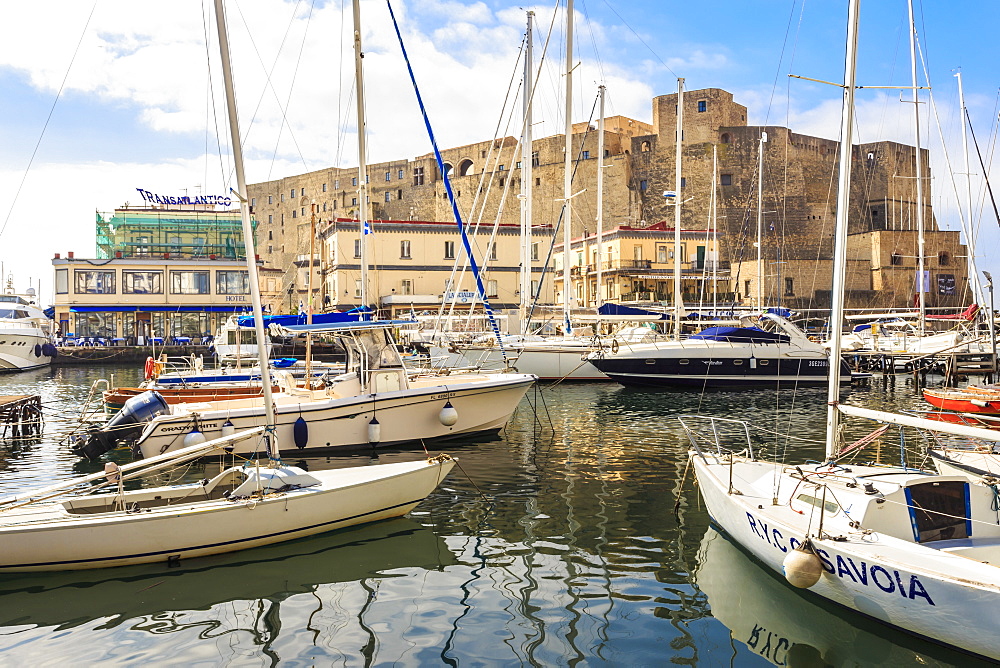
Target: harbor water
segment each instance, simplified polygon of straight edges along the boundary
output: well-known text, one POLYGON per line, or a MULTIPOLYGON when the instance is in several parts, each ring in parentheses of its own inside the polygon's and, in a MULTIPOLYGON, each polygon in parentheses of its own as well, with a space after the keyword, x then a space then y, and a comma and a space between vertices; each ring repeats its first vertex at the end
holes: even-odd
MULTIPOLYGON (((437 491, 406 518, 223 556, 144 566, 68 573, 0 575, 0 662, 6 665, 340 665, 467 666, 653 665, 826 666, 973 665, 968 658, 892 630, 797 591, 762 568, 712 529, 686 462, 687 441, 677 416, 696 413, 752 420, 764 429, 755 433, 755 447, 798 461, 822 456, 826 390, 684 393, 628 389, 612 383, 563 384, 530 390, 508 427, 497 437, 428 445, 458 457, 459 465, 437 491)), ((29 442, 0 441, 0 496, 103 468, 103 462, 80 462, 62 441, 96 377, 111 378, 121 385, 138 382, 139 368, 67 367, 0 377, 0 395, 39 394, 47 421, 43 437, 29 442)), ((902 380, 844 391, 851 403, 895 410, 922 406, 913 386, 902 380)), ((314 470, 422 458, 420 447, 285 461, 314 470)), ((204 461, 157 478, 156 483, 195 481, 211 474, 220 464, 204 461)), ((898 462, 899 443, 891 438, 865 456, 898 462)), ((850 425, 860 438, 872 425, 850 425)), ((110 456, 124 463, 129 453, 117 451, 110 456)))

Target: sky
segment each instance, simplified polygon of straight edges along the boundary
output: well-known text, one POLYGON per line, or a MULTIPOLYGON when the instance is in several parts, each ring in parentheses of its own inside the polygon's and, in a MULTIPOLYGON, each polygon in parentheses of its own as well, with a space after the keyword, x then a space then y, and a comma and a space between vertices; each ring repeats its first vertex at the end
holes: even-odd
MULTIPOLYGON (((0 268, 20 292, 30 284, 50 301, 54 253, 95 258, 94 213, 142 201, 137 189, 170 195, 223 195, 235 187, 213 1, 48 0, 43 11, 30 3, 12 3, 4 9, 8 31, 0 46, 0 268)), ((598 84, 607 86, 607 112, 651 122, 651 98, 676 91, 678 77, 685 78, 685 89, 724 88, 748 109, 748 124, 782 125, 808 135, 838 139, 841 92, 836 86, 790 76, 833 82, 843 81, 847 0, 715 0, 709 5, 676 0, 575 0, 573 122, 592 119, 598 84)), ((535 58, 539 79, 534 106, 535 138, 562 133, 564 119, 565 1, 531 5, 502 0, 364 0, 360 1, 369 162, 415 157, 432 151, 388 10, 394 11, 438 144, 444 148, 521 132, 516 109, 527 10, 535 11, 535 58)), ((352 12, 349 0, 225 0, 247 181, 255 183, 329 167, 357 165, 352 12)), ((1000 85, 1000 53, 994 45, 1000 5, 996 0, 914 1, 919 48, 919 85, 933 88, 920 93, 921 143, 931 154, 933 204, 941 227, 973 230, 978 268, 1000 275, 1000 231, 973 148, 971 169, 965 170, 956 71, 961 71, 966 105, 991 182, 1000 184, 1000 169, 993 167, 1000 85)), ((857 140, 915 142, 908 24, 906 0, 865 0, 861 8, 857 82, 866 87, 857 92, 857 140)))

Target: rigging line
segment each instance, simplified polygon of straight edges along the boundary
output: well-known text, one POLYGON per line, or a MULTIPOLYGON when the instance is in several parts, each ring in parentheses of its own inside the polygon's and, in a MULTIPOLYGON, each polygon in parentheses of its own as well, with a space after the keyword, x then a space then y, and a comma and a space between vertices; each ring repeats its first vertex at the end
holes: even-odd
POLYGON ((663 60, 639 35, 630 25, 607 0, 603 0, 605 4, 615 15, 629 30, 636 38, 661 64, 669 72, 676 78, 678 75, 663 60))
MULTIPOLYGON (((273 64, 270 70, 264 69, 264 63, 245 17, 239 4, 237 4, 237 9, 257 58, 265 72, 266 87, 271 90, 281 112, 282 122, 279 128, 275 148, 275 156, 277 152, 277 145, 280 141, 281 134, 286 126, 304 167, 308 168, 306 162, 290 124, 288 122, 287 112, 288 100, 283 106, 272 83, 271 76, 277 66, 278 59, 295 21, 295 12, 303 0, 299 0, 294 7, 273 64)), ((301 61, 307 35, 303 34, 300 49, 293 74, 291 83, 288 90, 288 99, 290 100, 301 61)), ((248 126, 244 133, 244 137, 249 136, 264 97, 264 90, 262 92, 248 126)), ((306 18, 306 34, 311 22, 312 13, 315 5, 315 0, 309 4, 309 12, 306 18)), ((274 155, 268 175, 269 179, 274 163, 274 155)), ((240 140, 245 142, 245 138, 240 140)))
POLYGON ((1000 225, 1000 210, 998 210, 997 204, 991 186, 986 166, 973 129, 971 118, 968 117, 968 111, 966 108, 966 115, 969 129, 980 165, 983 172, 983 176, 989 197, 998 225, 1000 225))
MULTIPOLYGON (((776 69, 773 83, 765 114, 763 126, 767 126, 770 119, 770 115, 781 72, 781 63, 783 62, 795 14, 794 12, 796 1, 793 0, 791 9, 786 26, 786 29, 779 56, 779 62, 776 69)), ((800 15, 800 23, 801 21, 801 13, 800 15)))
MULTIPOLYGON (((205 11, 205 4, 202 2, 202 11, 203 33, 208 74, 207 79, 208 87, 206 105, 206 117, 211 117, 211 124, 214 128, 216 141, 215 145, 220 173, 220 181, 228 187, 221 142, 217 139, 222 135, 219 124, 219 119, 214 102, 215 98, 214 83, 212 73, 212 59, 210 49, 211 36, 210 27, 210 20, 205 11)), ((202 181, 207 191, 208 175, 208 160, 210 136, 209 123, 206 122, 205 145, 205 169, 202 181)))
POLYGON ((597 44, 596 39, 585 0, 580 0, 583 7, 582 13, 586 20, 595 56, 594 56, 597 63, 597 68, 600 73, 600 82, 604 82, 606 79, 603 60, 601 59, 597 44))
POLYGON ((412 66, 407 54, 400 30, 391 5, 391 0, 386 1, 396 34, 407 68, 430 141, 432 145, 438 167, 441 171, 446 191, 462 240, 463 245, 470 262, 479 292, 482 297, 483 305, 496 338, 505 366, 507 362, 507 355, 497 321, 488 300, 480 271, 471 247, 452 187, 450 179, 444 169, 444 163, 424 104, 415 77, 412 66))
POLYGON ((76 58, 79 53, 82 42, 87 33, 88 27, 96 9, 97 4, 95 0, 74 51, 59 88, 53 101, 35 146, 30 157, 3 223, 0 227, 0 238, 7 227, 18 199, 25 183, 29 172, 40 147, 42 140, 66 85, 70 73, 76 58))

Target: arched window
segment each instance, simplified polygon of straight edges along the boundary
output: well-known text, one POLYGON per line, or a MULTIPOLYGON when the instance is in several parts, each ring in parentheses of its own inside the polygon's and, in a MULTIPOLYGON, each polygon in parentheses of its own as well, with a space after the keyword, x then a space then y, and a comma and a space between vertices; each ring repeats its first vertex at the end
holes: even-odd
POLYGON ((726 144, 730 143, 731 139, 729 133, 723 133, 720 138, 721 143, 726 144))
MULTIPOLYGON (((443 163, 443 175, 447 176, 451 174, 453 167, 450 163, 443 163)), ((386 172, 387 176, 386 180, 390 180, 388 178, 389 172, 386 172)))
POLYGON ((939 266, 948 266, 950 263, 950 254, 946 251, 942 251, 938 253, 938 260, 939 266))
POLYGON ((459 164, 458 173, 459 176, 465 176, 471 174, 473 171, 473 163, 470 159, 466 159, 459 164))
POLYGON ((649 141, 643 141, 640 145, 640 151, 642 152, 646 152, 650 151, 651 146, 649 141))

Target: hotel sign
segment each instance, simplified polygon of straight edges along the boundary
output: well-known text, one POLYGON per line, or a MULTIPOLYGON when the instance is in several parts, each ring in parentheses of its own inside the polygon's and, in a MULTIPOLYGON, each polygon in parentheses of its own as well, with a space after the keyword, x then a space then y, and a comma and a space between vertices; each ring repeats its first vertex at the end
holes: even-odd
POLYGON ((140 188, 136 188, 143 198, 144 201, 149 204, 172 205, 221 205, 227 207, 231 206, 232 202, 232 198, 225 196, 212 195, 188 196, 170 196, 157 194, 140 188))

